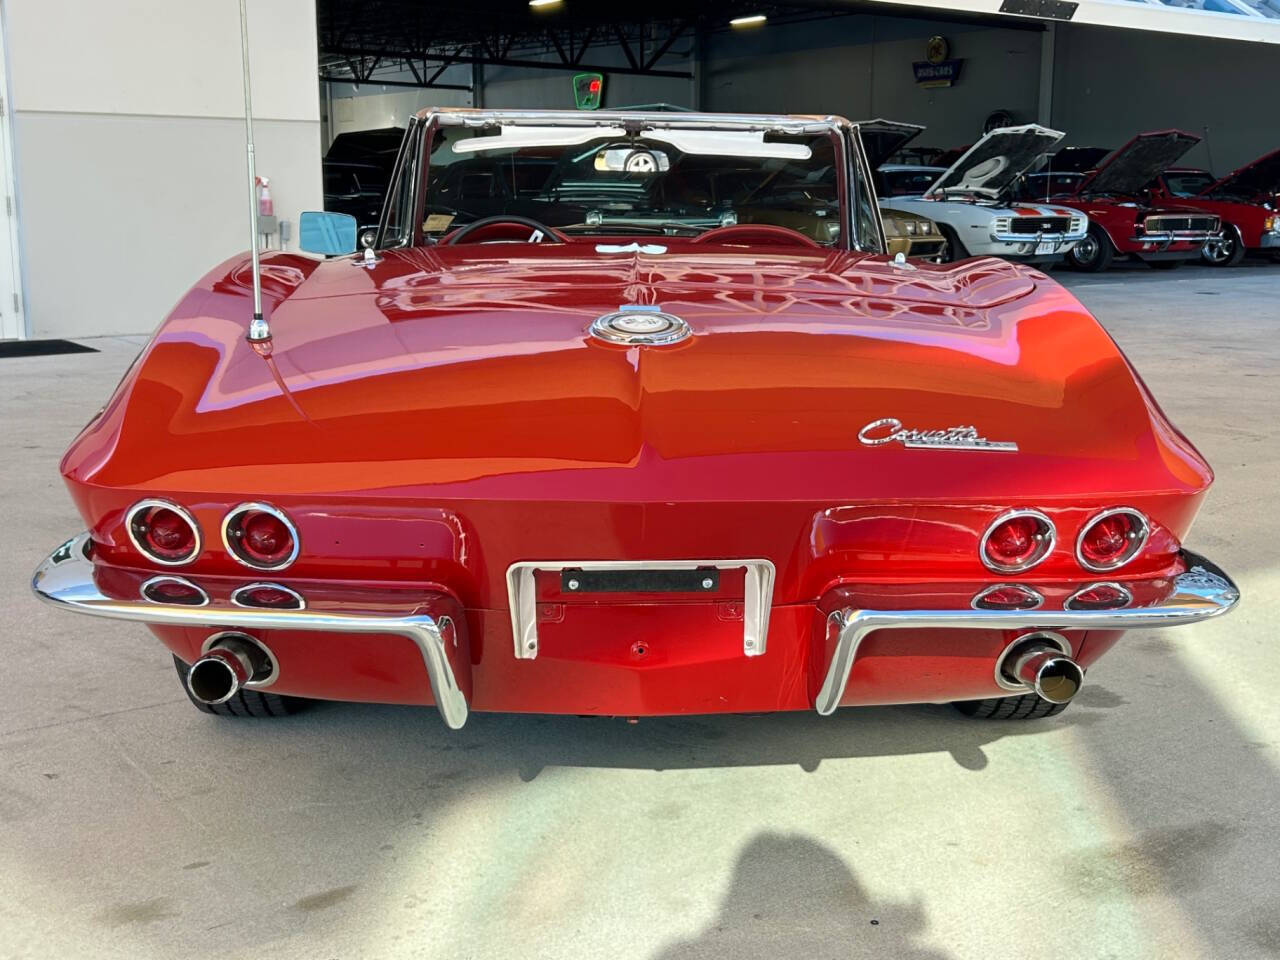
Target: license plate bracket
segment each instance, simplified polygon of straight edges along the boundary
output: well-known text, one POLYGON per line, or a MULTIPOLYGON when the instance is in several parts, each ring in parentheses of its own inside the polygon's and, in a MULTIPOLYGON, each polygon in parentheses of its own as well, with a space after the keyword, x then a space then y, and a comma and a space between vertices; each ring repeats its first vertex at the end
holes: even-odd
MULTIPOLYGON (((582 578, 577 589, 568 589, 568 581, 576 571, 580 578, 588 573, 609 573, 647 576, 659 572, 682 572, 690 578, 663 582, 680 590, 693 586, 685 596, 671 596, 672 602, 683 603, 692 598, 689 594, 725 599, 724 591, 733 591, 732 601, 741 604, 743 656, 758 657, 765 653, 775 574, 774 563, 762 558, 742 559, 717 559, 678 560, 622 560, 518 561, 508 567, 506 578, 512 623, 512 637, 516 659, 536 659, 538 650, 539 574, 552 574, 553 593, 558 586, 561 598, 545 597, 546 602, 561 602, 584 591, 582 578), (709 589, 701 584, 708 578, 714 582, 709 589)), ((627 581, 603 578, 591 582, 600 587, 616 590, 627 581)), ((608 598, 600 598, 594 603, 608 603, 608 598)))

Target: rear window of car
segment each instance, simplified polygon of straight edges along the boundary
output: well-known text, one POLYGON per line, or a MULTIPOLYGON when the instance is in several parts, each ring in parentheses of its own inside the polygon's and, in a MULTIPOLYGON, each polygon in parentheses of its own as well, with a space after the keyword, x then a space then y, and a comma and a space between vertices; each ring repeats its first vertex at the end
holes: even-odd
POLYGON ((886 196, 903 196, 923 194, 939 176, 940 170, 901 170, 897 171, 881 171, 880 175, 883 187, 881 193, 886 196))
POLYGON ((1214 178, 1208 173, 1199 171, 1170 173, 1165 174, 1165 182, 1170 195, 1181 197, 1190 197, 1201 193, 1215 182, 1214 178))

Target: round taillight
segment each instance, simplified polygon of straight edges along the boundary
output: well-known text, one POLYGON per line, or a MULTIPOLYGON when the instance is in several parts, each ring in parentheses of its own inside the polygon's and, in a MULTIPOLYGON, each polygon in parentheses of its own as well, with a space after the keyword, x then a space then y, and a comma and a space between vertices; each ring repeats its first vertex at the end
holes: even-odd
POLYGON ((1064 603, 1064 608, 1070 610, 1089 610, 1116 609, 1128 606, 1132 601, 1132 596, 1126 588, 1117 583, 1108 582, 1088 585, 1070 596, 1064 603))
POLYGON ((131 542, 143 554, 159 564, 180 565, 193 561, 200 551, 200 535, 196 523, 187 511, 175 504, 160 500, 145 500, 133 505, 126 519, 126 526, 131 542))
POLYGON ((161 576, 149 579, 140 586, 140 593, 143 598, 155 603, 191 606, 206 606, 210 599, 203 589, 188 580, 178 577, 161 576))
POLYGON ((1045 600, 1038 591, 1020 584, 1002 584, 986 588, 974 597, 971 605, 976 609, 999 610, 1029 610, 1038 608, 1045 600))
POLYGON ((304 610, 305 602, 300 594, 290 588, 271 583, 255 583, 243 586, 232 592, 230 599, 234 605, 249 608, 288 610, 304 610))
POLYGON ((278 570, 289 566, 298 555, 298 539, 295 528, 283 512, 274 507, 259 502, 239 505, 227 515, 223 523, 223 540, 228 552, 237 560, 247 566, 263 570, 278 570))
POLYGON ((989 568, 1001 572, 1020 572, 1031 568, 1043 560, 1053 548, 1057 532, 1048 517, 1036 510, 1016 510, 1004 514, 996 519, 985 533, 980 544, 980 552, 983 563, 989 568))
POLYGON ((1078 562, 1087 569, 1094 571, 1105 571, 1117 569, 1133 559, 1145 544, 1149 531, 1148 523, 1142 514, 1131 508, 1116 508, 1104 511, 1088 521, 1078 537, 1076 553, 1078 562))

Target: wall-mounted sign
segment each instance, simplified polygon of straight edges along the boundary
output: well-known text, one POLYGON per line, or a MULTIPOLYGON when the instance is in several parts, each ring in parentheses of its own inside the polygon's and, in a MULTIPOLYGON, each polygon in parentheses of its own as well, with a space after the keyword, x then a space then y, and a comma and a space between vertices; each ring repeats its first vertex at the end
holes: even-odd
POLYGON ((596 110, 601 106, 603 91, 603 76, 598 73, 584 73, 573 76, 573 84, 576 108, 580 110, 596 110))
POLYGON ((926 60, 913 62, 913 69, 916 83, 923 88, 950 87, 958 80, 963 59, 949 59, 950 49, 948 40, 940 35, 931 36, 926 45, 926 60))

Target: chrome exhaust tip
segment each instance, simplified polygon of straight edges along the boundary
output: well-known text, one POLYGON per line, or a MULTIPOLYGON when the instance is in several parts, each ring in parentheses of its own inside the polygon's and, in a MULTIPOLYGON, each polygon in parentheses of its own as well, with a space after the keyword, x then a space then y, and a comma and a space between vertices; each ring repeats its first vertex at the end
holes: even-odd
POLYGON ((225 703, 238 693, 242 687, 271 666, 265 651, 250 636, 224 635, 199 658, 191 666, 187 676, 187 685, 192 697, 199 702, 210 706, 225 703))
POLYGON ((1015 652, 1007 668, 1011 677, 1016 681, 1032 689, 1042 699, 1055 704, 1064 704, 1073 699, 1083 685, 1084 671, 1073 659, 1054 646, 1033 642, 1015 652))

